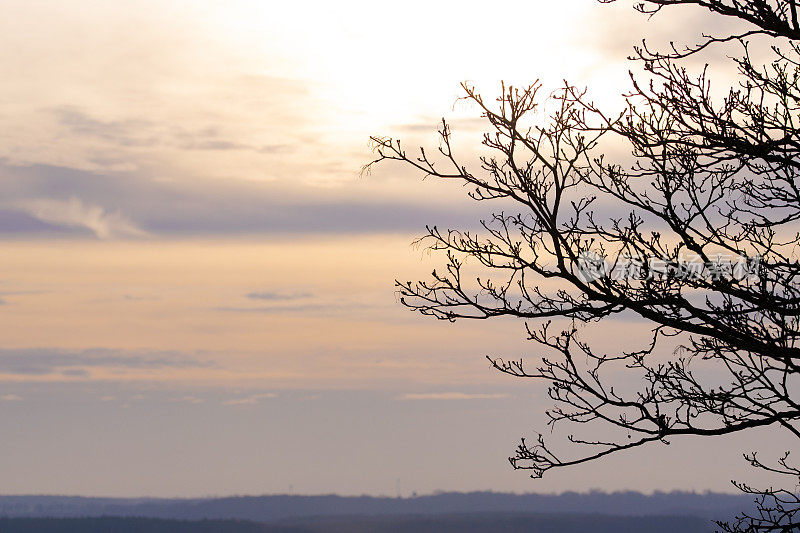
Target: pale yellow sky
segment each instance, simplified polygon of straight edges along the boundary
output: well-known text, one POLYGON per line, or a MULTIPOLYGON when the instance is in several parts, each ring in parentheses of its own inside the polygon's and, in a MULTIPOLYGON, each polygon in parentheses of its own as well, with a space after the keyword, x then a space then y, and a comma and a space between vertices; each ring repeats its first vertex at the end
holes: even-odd
POLYGON ((487 382, 486 354, 520 355, 527 351, 522 324, 511 322, 449 324, 414 315, 401 306, 392 291, 394 275, 422 279, 436 263, 421 250, 410 246, 407 236, 383 236, 215 241, 17 241, 4 243, 0 315, 0 336, 5 350, 57 349, 63 352, 89 352, 98 348, 139 355, 173 353, 175 365, 127 368, 124 362, 117 368, 111 359, 98 366, 89 356, 84 363, 72 360, 39 373, 14 372, 14 367, 0 367, 0 379, 15 381, 154 381, 229 387, 366 389, 477 386, 487 382), (184 366, 185 361, 196 361, 198 366, 184 366))

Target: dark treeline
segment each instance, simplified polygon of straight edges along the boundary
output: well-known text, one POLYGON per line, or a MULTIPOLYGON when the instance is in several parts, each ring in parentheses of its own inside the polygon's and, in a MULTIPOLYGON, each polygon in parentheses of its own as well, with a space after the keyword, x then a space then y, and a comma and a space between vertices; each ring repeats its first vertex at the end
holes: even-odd
POLYGON ((260 524, 251 522, 210 520, 202 521, 187 521, 126 517, 70 518, 0 518, 0 532, 5 533, 258 533, 492 533, 639 533, 643 531, 650 533, 712 533, 712 524, 706 519, 687 517, 618 517, 594 515, 535 515, 534 514, 474 514, 435 516, 330 517, 321 517, 309 519, 296 519, 293 523, 279 524, 260 524))

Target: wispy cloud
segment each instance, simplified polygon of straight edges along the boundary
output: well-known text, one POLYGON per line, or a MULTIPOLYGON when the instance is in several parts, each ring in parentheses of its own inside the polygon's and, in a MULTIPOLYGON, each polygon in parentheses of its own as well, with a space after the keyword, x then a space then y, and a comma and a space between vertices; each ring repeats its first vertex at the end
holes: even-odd
POLYGON ((278 301, 294 300, 314 297, 311 293, 305 292, 293 292, 271 291, 257 291, 251 292, 246 295, 247 298, 259 300, 278 301))
POLYGON ((15 206, 41 221, 59 226, 75 228, 84 228, 93 232, 98 238, 105 239, 117 237, 143 236, 147 233, 138 227, 119 212, 109 212, 100 206, 86 204, 76 197, 66 200, 48 199, 44 198, 18 201, 15 206))
POLYGON ((473 393, 451 392, 432 392, 430 393, 407 393, 400 396, 399 399, 406 400, 469 400, 492 399, 499 399, 508 397, 508 394, 500 393, 473 393))
POLYGON ((68 129, 72 134, 90 136, 111 143, 123 146, 152 146, 158 143, 158 139, 142 134, 153 128, 153 123, 137 119, 115 120, 102 120, 94 117, 80 108, 73 106, 60 106, 51 110, 60 124, 68 129))
POLYGON ((277 397, 277 394, 273 393, 262 393, 258 394, 255 394, 240 398, 231 399, 229 400, 223 401, 223 405, 233 406, 238 405, 251 405, 259 403, 262 399, 268 399, 277 397))
POLYGON ((70 351, 46 348, 40 349, 10 349, 0 350, 0 374, 39 376, 57 374, 65 376, 82 377, 91 375, 89 370, 94 368, 133 369, 141 370, 175 368, 206 368, 212 364, 181 353, 162 351, 156 352, 139 352, 105 349, 91 349, 79 351, 70 351))
POLYGON ((15 394, 2 394, 4 395, 0 395, 0 401, 7 402, 17 402, 22 400, 23 399, 19 396, 15 394))
POLYGON ((204 403, 204 399, 193 396, 182 396, 184 397, 171 398, 170 401, 173 402, 178 403, 199 404, 204 403))
POLYGON ((220 306, 213 309, 220 312, 241 313, 272 314, 280 314, 293 313, 326 316, 334 314, 339 315, 361 311, 374 308, 374 306, 367 304, 354 303, 346 304, 318 304, 310 303, 306 304, 301 303, 295 304, 274 305, 253 307, 227 306, 220 306))

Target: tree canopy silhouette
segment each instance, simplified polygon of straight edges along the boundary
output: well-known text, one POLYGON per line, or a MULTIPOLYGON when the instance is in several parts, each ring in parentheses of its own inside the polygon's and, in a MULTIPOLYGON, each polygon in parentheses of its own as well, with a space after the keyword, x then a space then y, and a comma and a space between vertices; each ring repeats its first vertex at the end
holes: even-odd
MULTIPOLYGON (((795 0, 646 0, 634 7, 647 16, 686 5, 708 9, 716 20, 736 20, 740 33, 698 35, 698 44, 654 50, 643 41, 630 58, 641 63, 645 73, 634 76, 621 113, 609 114, 590 100, 587 91, 568 84, 544 97, 538 82, 524 88, 504 86, 496 101, 486 101, 470 84, 462 84, 466 99, 477 105, 488 125, 482 141, 487 153, 473 169, 455 153, 450 126, 443 120, 438 151, 407 152, 395 138, 372 137, 378 161, 397 160, 427 176, 464 182, 473 200, 498 203, 503 209, 483 221, 481 232, 429 227, 423 241, 444 255, 444 265, 424 281, 396 283, 406 307, 443 320, 513 317, 523 320, 530 340, 548 348, 547 355, 532 364, 490 356, 492 367, 509 375, 548 381, 553 407, 547 410, 550 424, 572 426, 567 443, 552 444, 540 434, 533 442, 522 440, 510 462, 516 469, 528 469, 536 478, 550 470, 592 461, 628 449, 664 443, 677 436, 717 436, 768 426, 781 427, 800 442, 800 349, 798 345, 800 210, 800 30, 795 0), (581 338, 582 325, 623 315, 634 315, 651 325, 652 339, 638 350, 604 353, 581 338), (693 74, 687 61, 716 46, 736 47, 737 84, 719 98, 713 94, 707 68, 693 74), (614 143, 626 143, 632 157, 618 162, 603 153, 614 143), (638 388, 615 386, 615 368, 637 377, 638 388), (556 109, 544 123, 531 117, 546 101, 556 109), (465 264, 479 265, 486 275, 469 277, 465 264)), ((800 527, 800 469, 787 454, 772 463, 752 452, 744 456, 753 466, 786 476, 785 488, 757 488, 738 482, 738 487, 757 496, 758 510, 719 526, 725 531, 788 531, 800 527)))

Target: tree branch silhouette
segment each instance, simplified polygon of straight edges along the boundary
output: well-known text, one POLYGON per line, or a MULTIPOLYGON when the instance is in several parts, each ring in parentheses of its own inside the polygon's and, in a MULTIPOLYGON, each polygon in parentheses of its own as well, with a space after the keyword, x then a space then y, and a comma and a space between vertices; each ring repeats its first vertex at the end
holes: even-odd
MULTIPOLYGON (((587 91, 566 83, 554 93, 542 97, 539 81, 523 88, 501 85, 500 97, 487 102, 473 86, 463 83, 464 98, 476 105, 490 130, 482 138, 488 153, 473 170, 455 153, 450 126, 443 119, 438 150, 408 153, 397 139, 372 137, 377 158, 368 167, 389 160, 409 166, 426 176, 463 182, 472 200, 501 204, 504 209, 481 221, 481 232, 429 227, 420 241, 444 255, 444 265, 426 280, 395 282, 404 306, 442 320, 512 317, 524 322, 528 338, 549 353, 533 365, 489 355, 491 367, 510 376, 547 381, 554 406, 546 411, 550 425, 574 428, 566 444, 551 445, 540 433, 532 443, 523 439, 509 462, 538 478, 553 469, 576 465, 634 448, 670 442, 675 437, 725 435, 761 427, 781 427, 800 440, 800 345, 800 297, 798 249, 800 242, 800 32, 794 0, 646 0, 635 8, 651 17, 673 6, 694 5, 751 25, 745 33, 703 37, 701 44, 657 52, 644 43, 634 51, 650 79, 643 82, 633 75, 623 112, 608 115, 589 99, 587 91), (606 320, 623 313, 635 315, 651 327, 651 341, 638 351, 602 354, 581 338, 581 325, 606 320), (681 61, 721 43, 738 43, 741 53, 732 59, 740 79, 724 98, 714 99, 707 70, 692 75, 681 61), (751 38, 774 40, 770 64, 758 64, 751 55, 751 38), (615 162, 603 153, 609 142, 627 144, 633 162, 615 162), (621 390, 610 377, 621 368, 639 384, 637 390, 621 390), (755 268, 740 276, 719 257, 723 255, 755 268), (546 101, 554 110, 543 124, 532 117, 546 101), (587 275, 588 257, 598 257, 602 268, 593 275, 587 275), (468 263, 477 265, 487 275, 475 278, 466 273, 468 263), (673 355, 663 358, 664 346, 676 346, 673 355)), ((800 527, 800 497, 794 489, 756 489, 738 482, 737 487, 757 497, 757 511, 718 525, 725 531, 793 531, 800 527)), ((771 467, 752 454, 744 455, 750 465, 800 481, 800 471, 785 455, 771 467)))

